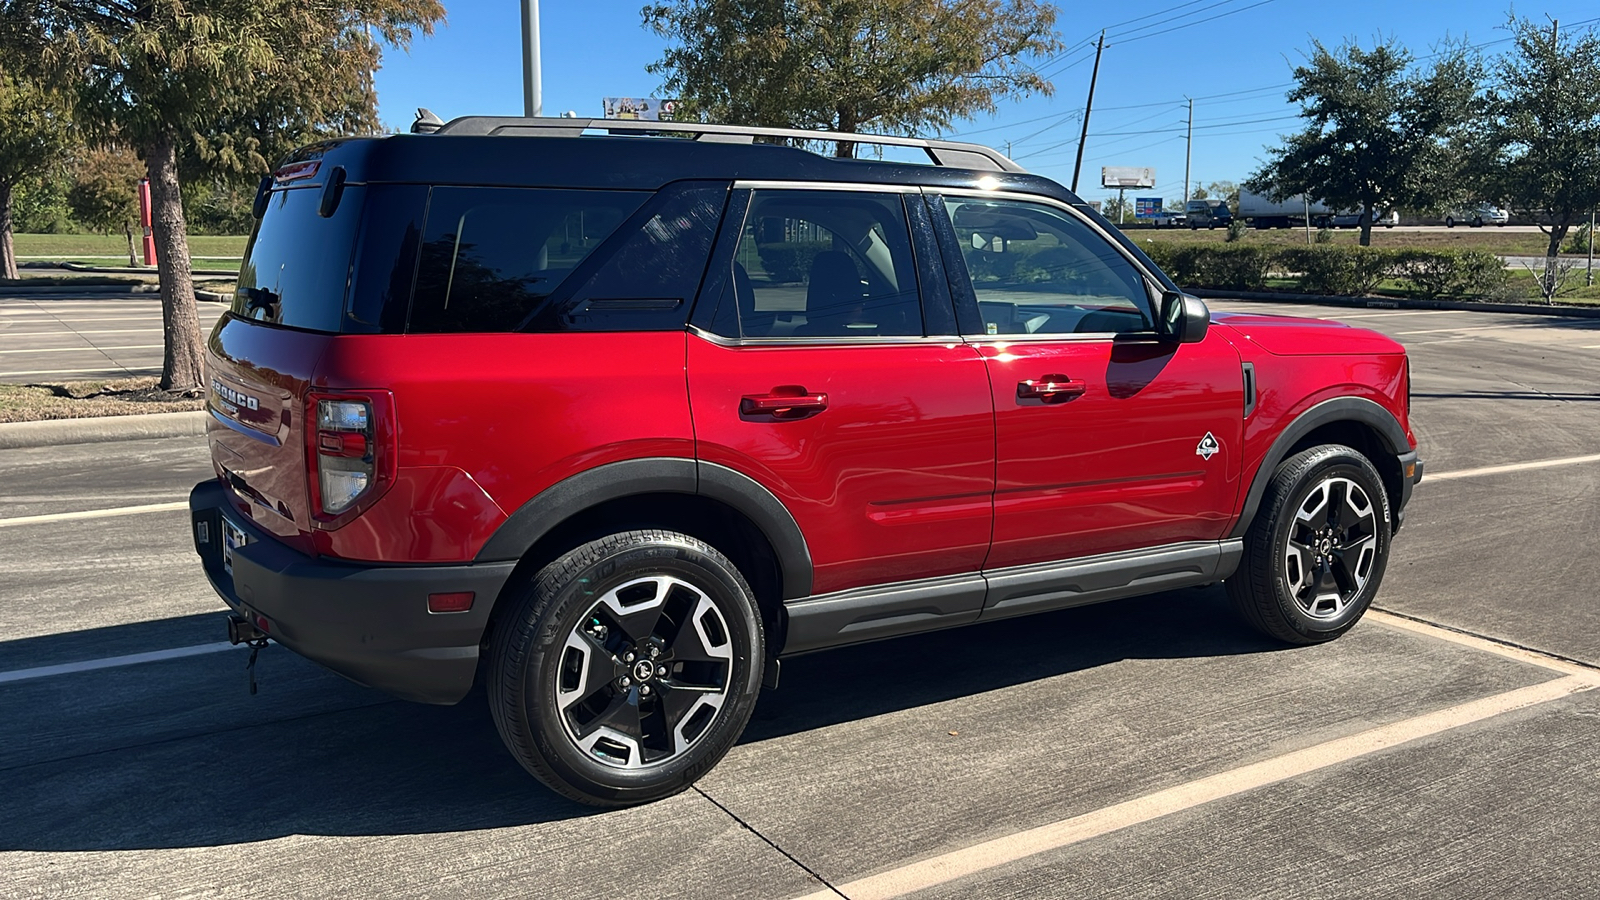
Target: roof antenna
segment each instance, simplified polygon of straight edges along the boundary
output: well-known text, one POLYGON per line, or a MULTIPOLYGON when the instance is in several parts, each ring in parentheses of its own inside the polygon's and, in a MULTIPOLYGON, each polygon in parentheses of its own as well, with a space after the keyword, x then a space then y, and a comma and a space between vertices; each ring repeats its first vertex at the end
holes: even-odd
POLYGON ((411 133, 418 134, 432 133, 439 130, 445 124, 438 116, 426 108, 418 108, 416 117, 410 129, 411 133))

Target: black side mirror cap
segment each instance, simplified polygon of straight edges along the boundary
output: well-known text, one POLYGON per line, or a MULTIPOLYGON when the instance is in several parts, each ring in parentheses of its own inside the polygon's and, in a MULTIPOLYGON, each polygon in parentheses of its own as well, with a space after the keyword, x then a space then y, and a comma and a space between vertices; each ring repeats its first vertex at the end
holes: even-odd
POLYGON ((1176 291, 1163 292, 1158 330, 1163 340, 1178 343, 1199 343, 1205 338, 1210 322, 1209 308, 1198 298, 1176 291))

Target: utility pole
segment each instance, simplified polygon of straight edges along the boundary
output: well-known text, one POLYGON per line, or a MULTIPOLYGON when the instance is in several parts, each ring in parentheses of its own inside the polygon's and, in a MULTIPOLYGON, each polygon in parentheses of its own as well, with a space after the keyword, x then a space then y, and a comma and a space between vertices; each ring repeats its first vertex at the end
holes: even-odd
POLYGON ((1184 187, 1184 207, 1186 212, 1189 198, 1190 186, 1190 170, 1192 158, 1193 102, 1192 98, 1186 98, 1188 102, 1188 132, 1186 148, 1186 157, 1184 187))
POLYGON ((542 97, 538 0, 522 0, 522 18, 524 97, 525 117, 536 117, 542 114, 542 97))
POLYGON ((1103 30, 1098 40, 1095 60, 1094 64, 1077 152, 1071 190, 1077 192, 1091 112, 1100 61, 1104 46, 1105 33, 1103 30))

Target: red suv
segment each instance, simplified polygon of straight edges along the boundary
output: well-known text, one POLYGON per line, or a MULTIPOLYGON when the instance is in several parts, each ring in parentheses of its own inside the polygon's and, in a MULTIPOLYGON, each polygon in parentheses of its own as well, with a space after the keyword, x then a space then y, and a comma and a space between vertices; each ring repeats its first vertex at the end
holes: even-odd
POLYGON ((775 684, 781 656, 1222 580, 1248 622, 1282 641, 1311 644, 1343 634, 1371 603, 1420 467, 1408 421, 1409 370, 1402 346, 1373 332, 1317 320, 1208 313, 1075 195, 978 145, 850 135, 846 139, 920 148, 933 165, 841 160, 752 138, 833 139, 828 135, 700 125, 564 120, 465 118, 430 133, 337 141, 304 148, 264 182, 234 305, 209 338, 209 442, 217 476, 191 493, 195 543, 238 641, 271 639, 356 681, 415 701, 455 704, 482 678, 497 726, 517 760, 559 793, 593 804, 639 803, 681 791, 715 764, 741 734, 763 683, 775 684))

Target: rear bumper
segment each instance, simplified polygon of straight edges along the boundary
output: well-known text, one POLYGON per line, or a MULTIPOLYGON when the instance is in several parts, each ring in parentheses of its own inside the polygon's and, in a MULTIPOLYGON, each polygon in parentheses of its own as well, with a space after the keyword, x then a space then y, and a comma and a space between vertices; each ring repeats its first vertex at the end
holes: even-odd
POLYGON ((253 622, 264 616, 270 638, 354 681, 414 701, 439 704, 457 703, 470 690, 476 674, 480 644, 493 603, 513 570, 514 562, 433 566, 389 566, 357 564, 312 558, 289 548, 232 509, 228 493, 218 480, 199 483, 190 493, 191 533, 210 583, 229 607, 253 622), (434 615, 427 610, 428 594, 473 591, 476 597, 469 612, 434 615), (223 566, 221 517, 225 515, 251 539, 248 544, 233 551, 231 575, 223 566))

